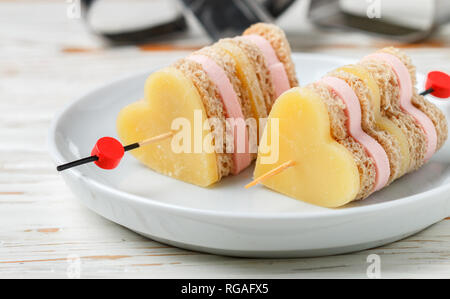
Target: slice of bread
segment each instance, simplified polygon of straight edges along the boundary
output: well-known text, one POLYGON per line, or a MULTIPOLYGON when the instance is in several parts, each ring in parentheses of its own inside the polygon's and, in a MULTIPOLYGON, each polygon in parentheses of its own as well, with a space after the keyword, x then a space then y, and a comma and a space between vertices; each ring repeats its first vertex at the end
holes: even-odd
MULTIPOLYGON (((218 66, 224 70, 228 78, 231 83, 236 94, 244 116, 244 120, 249 119, 254 117, 251 106, 251 101, 250 96, 248 90, 244 87, 237 74, 236 64, 234 60, 228 52, 221 48, 219 44, 215 44, 212 46, 203 48, 193 53, 193 55, 203 55, 207 56, 213 60, 218 66)), ((252 160, 256 159, 258 153, 254 152, 256 153, 251 153, 252 160)), ((250 134, 247 127, 247 133, 249 137, 250 134)))
POLYGON ((269 68, 264 55, 261 51, 258 46, 251 42, 247 40, 240 38, 234 38, 233 40, 247 55, 247 56, 253 63, 259 83, 260 88, 264 98, 267 114, 269 114, 271 110, 273 104, 275 100, 275 90, 269 68))
POLYGON ((270 112, 272 107, 274 95, 274 87, 270 73, 269 69, 264 56, 260 49, 254 44, 246 40, 238 38, 233 38, 231 41, 236 45, 244 52, 254 68, 255 74, 258 80, 259 88, 262 94, 264 101, 264 106, 266 110, 267 116, 270 112))
POLYGON ((360 189, 355 199, 363 199, 370 195, 373 191, 376 179, 376 169, 374 160, 369 156, 361 144, 356 141, 353 137, 349 135, 346 123, 348 118, 345 113, 346 106, 342 100, 325 84, 321 82, 317 82, 308 85, 305 87, 314 91, 323 100, 327 107, 330 120, 330 124, 331 136, 339 143, 352 153, 360 175, 360 189))
POLYGON ((203 48, 193 53, 193 55, 203 55, 207 56, 213 60, 220 68, 224 70, 228 78, 231 83, 236 94, 243 113, 245 119, 253 117, 253 113, 251 107, 249 95, 247 90, 243 86, 237 75, 236 65, 233 59, 226 51, 216 44, 212 46, 203 48))
POLYGON ((252 56, 248 55, 248 51, 239 46, 239 44, 236 39, 225 38, 227 39, 222 39, 214 46, 225 50, 235 61, 236 65, 242 71, 237 74, 242 84, 244 80, 248 96, 249 97, 253 113, 253 116, 257 121, 259 117, 267 117, 268 113, 266 105, 266 99, 261 88, 260 80, 261 76, 258 76, 259 69, 257 69, 257 61, 252 56))
POLYGON ((272 47, 275 51, 278 58, 283 64, 287 73, 290 85, 291 88, 299 86, 295 70, 295 66, 292 60, 291 55, 291 49, 289 43, 283 30, 277 26, 272 24, 262 23, 258 23, 251 26, 244 31, 243 35, 255 34, 264 37, 268 41, 269 41, 272 47))
POLYGON ((222 137, 220 134, 221 130, 215 130, 216 126, 219 125, 225 128, 226 122, 226 116, 220 95, 218 89, 208 76, 199 63, 186 59, 180 59, 173 65, 178 69, 188 78, 190 79, 198 91, 201 98, 210 124, 213 137, 213 144, 222 150, 216 150, 219 179, 230 174, 233 167, 233 163, 232 154, 225 151, 227 142, 233 142, 232 136, 226 134, 224 129, 222 137), (221 147, 218 142, 222 143, 221 147))
POLYGON ((416 69, 412 62, 411 58, 403 52, 396 48, 392 47, 388 47, 380 50, 380 51, 391 54, 395 56, 400 59, 407 68, 410 74, 413 86, 413 94, 412 101, 413 105, 426 114, 434 124, 438 138, 437 143, 437 151, 441 148, 447 138, 448 134, 447 122, 445 117, 441 110, 437 108, 434 104, 426 100, 423 96, 419 95, 416 85, 417 81, 416 76, 416 69))

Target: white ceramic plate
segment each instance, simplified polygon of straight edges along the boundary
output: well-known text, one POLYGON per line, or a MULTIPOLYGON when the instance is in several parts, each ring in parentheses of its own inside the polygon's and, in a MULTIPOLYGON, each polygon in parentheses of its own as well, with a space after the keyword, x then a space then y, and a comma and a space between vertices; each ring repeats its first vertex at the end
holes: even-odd
MULTIPOLYGON (((218 254, 252 257, 293 257, 326 255, 350 252, 374 247, 406 237, 450 215, 450 172, 449 167, 450 149, 447 145, 420 170, 396 181, 390 186, 362 201, 351 204, 339 209, 326 209, 301 202, 276 193, 262 186, 257 186, 247 190, 242 187, 250 181, 253 167, 238 176, 226 178, 214 186, 207 189, 188 184, 156 173, 138 163, 131 155, 127 154, 119 167, 111 171, 102 170, 91 164, 67 170, 60 174, 83 204, 102 216, 154 240, 184 248, 218 254)), ((49 145, 52 156, 57 164, 88 156, 97 139, 103 136, 116 136, 115 127, 116 116, 122 107, 142 97, 146 73, 123 79, 88 93, 65 108, 54 121, 50 131, 49 145)), ((330 56, 295 54, 294 58, 300 82, 305 84, 318 79, 327 72, 352 61, 330 56)), ((423 85, 423 75, 420 80, 423 85)))

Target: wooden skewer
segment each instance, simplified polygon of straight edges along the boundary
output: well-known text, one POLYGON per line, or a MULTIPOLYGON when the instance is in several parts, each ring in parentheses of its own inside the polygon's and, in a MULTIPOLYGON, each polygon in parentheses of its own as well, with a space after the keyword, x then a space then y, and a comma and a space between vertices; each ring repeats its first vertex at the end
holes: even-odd
POLYGON ((172 136, 173 136, 174 133, 171 131, 169 132, 168 132, 146 139, 145 140, 124 146, 124 150, 127 151, 149 144, 168 138, 172 136))
POLYGON ((174 132, 170 131, 147 139, 140 142, 139 143, 140 146, 142 146, 155 142, 168 138, 174 135, 174 132))
POLYGON ((288 168, 296 165, 296 162, 292 160, 288 160, 290 161, 285 162, 277 167, 266 173, 255 179, 244 187, 247 189, 251 187, 254 186, 262 181, 279 173, 283 171, 288 168))

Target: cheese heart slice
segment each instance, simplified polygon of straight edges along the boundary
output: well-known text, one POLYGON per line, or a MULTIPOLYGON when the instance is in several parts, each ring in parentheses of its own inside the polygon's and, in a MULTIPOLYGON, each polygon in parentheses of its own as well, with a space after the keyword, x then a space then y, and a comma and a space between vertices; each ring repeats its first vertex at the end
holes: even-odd
POLYGON ((299 200, 326 207, 339 207, 355 199, 360 187, 359 171, 352 155, 345 147, 335 141, 330 134, 330 122, 327 108, 319 96, 311 90, 306 88, 293 88, 281 95, 274 104, 262 138, 264 144, 267 140, 273 140, 278 136, 270 136, 275 133, 279 133, 279 144, 278 149, 273 146, 269 152, 260 147, 254 175, 257 178, 289 160, 295 161, 296 165, 287 169, 280 173, 261 182, 269 188, 299 200), (278 159, 275 163, 264 164, 264 158, 278 150, 278 159), (271 128, 274 119, 278 119, 279 131, 271 128))
POLYGON ((215 183, 219 178, 215 152, 208 150, 203 146, 203 140, 207 140, 207 136, 212 136, 208 124, 204 128, 203 124, 207 118, 199 93, 190 80, 180 71, 173 67, 168 67, 152 74, 147 80, 145 86, 145 98, 129 105, 120 111, 117 121, 117 129, 118 135, 123 144, 128 144, 140 141, 169 131, 173 129, 172 125, 174 121, 179 123, 181 131, 175 134, 173 138, 144 146, 131 151, 132 155, 145 165, 158 172, 190 183, 205 187, 215 183), (173 149, 181 144, 185 145, 187 149, 182 152, 173 149), (202 143, 198 148, 198 139, 202 143), (178 135, 187 132, 184 136, 178 135))

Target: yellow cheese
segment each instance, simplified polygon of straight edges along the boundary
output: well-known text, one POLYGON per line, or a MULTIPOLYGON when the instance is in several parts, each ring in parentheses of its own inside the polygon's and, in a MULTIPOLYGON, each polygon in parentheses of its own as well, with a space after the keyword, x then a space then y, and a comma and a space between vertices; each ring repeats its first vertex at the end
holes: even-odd
POLYGON ((386 117, 382 116, 381 112, 380 101, 380 94, 379 89, 377 84, 369 72, 362 67, 354 65, 349 66, 345 66, 338 69, 352 74, 356 76, 362 80, 366 85, 369 89, 371 94, 371 100, 373 108, 375 118, 375 122, 378 128, 387 132, 396 139, 398 145, 399 145, 401 156, 401 170, 399 173, 398 177, 403 175, 408 171, 410 164, 410 154, 409 149, 408 140, 406 136, 398 126, 386 117))
POLYGON ((250 99, 252 112, 257 121, 257 125, 259 125, 259 118, 265 118, 267 115, 261 112, 266 110, 266 107, 261 89, 255 72, 249 60, 244 52, 237 46, 230 41, 222 41, 219 46, 222 48, 232 57, 236 64, 237 75, 244 88, 248 91, 250 99))
MULTIPOLYGON (((280 96, 275 103, 270 114, 269 119, 263 134, 262 143, 266 140, 274 140, 272 134, 279 132, 279 159, 273 164, 263 164, 264 157, 273 153, 269 151, 261 152, 261 146, 256 165, 254 176, 258 177, 289 160, 295 161, 296 165, 289 168, 278 174, 263 181, 264 185, 274 190, 300 200, 326 207, 339 207, 355 199, 360 187, 359 171, 352 155, 346 148, 338 143, 331 137, 329 116, 326 106, 317 94, 306 88, 293 88, 280 96), (279 130, 272 130, 273 119, 278 119, 279 130)), ((277 151, 274 146, 270 151, 277 151)))
POLYGON ((147 79, 145 87, 145 98, 127 106, 120 111, 117 121, 117 133, 123 144, 128 144, 136 142, 173 130, 179 130, 173 138, 147 145, 131 151, 132 155, 145 165, 163 174, 200 186, 209 186, 218 180, 218 175, 216 155, 214 151, 205 150, 197 141, 201 142, 211 134, 209 125, 203 126, 206 116, 202 102, 197 90, 190 80, 177 69, 170 67, 154 73, 147 79), (184 147, 184 152, 180 152, 180 145, 184 147), (173 127, 176 123, 186 125, 182 125, 173 127), (183 137, 182 133, 187 133, 183 137))

